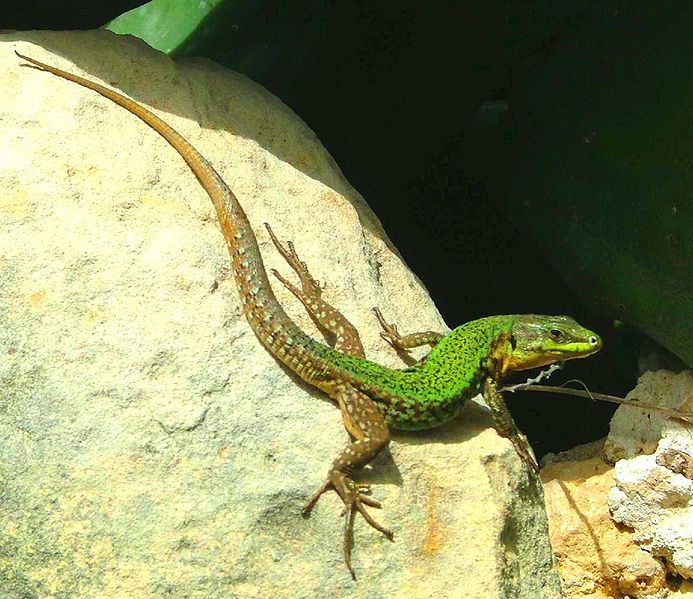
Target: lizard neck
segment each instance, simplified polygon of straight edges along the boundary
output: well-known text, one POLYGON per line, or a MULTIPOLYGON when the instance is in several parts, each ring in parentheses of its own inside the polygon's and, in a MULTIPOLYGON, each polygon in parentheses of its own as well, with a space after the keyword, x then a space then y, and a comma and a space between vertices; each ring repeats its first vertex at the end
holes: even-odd
POLYGON ((467 393, 471 396, 477 393, 484 379, 488 377, 495 378, 499 375, 509 342, 514 316, 492 316, 469 322, 458 327, 442 339, 440 343, 430 352, 421 368, 422 375, 429 381, 429 387, 433 388, 441 399, 450 399, 467 393))

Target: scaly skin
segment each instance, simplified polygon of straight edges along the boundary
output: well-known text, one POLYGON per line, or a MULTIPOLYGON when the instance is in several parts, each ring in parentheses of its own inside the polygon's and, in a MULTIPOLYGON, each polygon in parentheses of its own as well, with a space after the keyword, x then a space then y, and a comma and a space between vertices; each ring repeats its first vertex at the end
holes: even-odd
POLYGON ((537 465, 526 438, 516 427, 497 387, 508 373, 590 355, 602 347, 599 336, 565 316, 519 315, 493 316, 466 323, 446 335, 430 331, 403 336, 374 309, 383 328, 382 337, 401 352, 424 344, 433 347, 425 359, 404 370, 390 369, 365 359, 358 333, 346 318, 321 298, 321 288, 298 257, 290 241, 284 247, 267 227, 274 244, 301 280, 300 290, 273 270, 273 274, 296 295, 325 334, 333 338, 332 348, 311 338, 290 319, 272 292, 253 231, 235 195, 211 166, 189 142, 149 110, 112 89, 16 53, 33 67, 89 88, 128 110, 165 138, 185 160, 213 202, 232 263, 234 275, 247 321, 264 347, 307 382, 323 390, 338 403, 352 442, 333 463, 325 482, 302 510, 307 514, 325 490, 334 489, 344 502, 347 518, 343 546, 346 564, 353 577, 351 550, 354 518, 357 512, 390 540, 393 534, 373 520, 364 506, 380 507, 380 503, 361 493, 364 487, 353 481, 351 472, 367 463, 389 442, 389 429, 416 430, 436 427, 456 417, 468 399, 482 392, 500 434, 507 437, 525 462, 535 471, 537 465))

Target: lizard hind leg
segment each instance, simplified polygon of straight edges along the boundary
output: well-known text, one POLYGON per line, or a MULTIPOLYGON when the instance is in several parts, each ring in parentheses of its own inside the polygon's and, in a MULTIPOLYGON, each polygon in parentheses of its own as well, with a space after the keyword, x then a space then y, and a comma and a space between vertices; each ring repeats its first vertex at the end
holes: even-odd
POLYGON ((344 504, 343 515, 346 516, 343 540, 343 552, 346 565, 355 580, 355 574, 351 561, 351 555, 353 544, 353 527, 356 514, 360 513, 369 525, 377 530, 390 540, 393 540, 393 533, 375 521, 366 510, 366 506, 380 508, 380 503, 360 492, 368 486, 355 482, 352 477, 352 471, 366 464, 389 443, 390 435, 382 415, 371 398, 349 385, 340 385, 334 394, 341 409, 345 425, 353 439, 350 444, 333 463, 323 484, 310 498, 303 508, 302 513, 308 515, 321 496, 330 489, 335 490, 344 504))
POLYGON ((301 301, 313 320, 335 349, 347 354, 364 357, 364 350, 358 332, 345 316, 321 298, 323 287, 311 276, 305 263, 299 258, 291 241, 283 245, 277 238, 269 225, 264 223, 272 241, 279 252, 298 276, 301 284, 300 290, 275 270, 271 269, 272 274, 301 301))

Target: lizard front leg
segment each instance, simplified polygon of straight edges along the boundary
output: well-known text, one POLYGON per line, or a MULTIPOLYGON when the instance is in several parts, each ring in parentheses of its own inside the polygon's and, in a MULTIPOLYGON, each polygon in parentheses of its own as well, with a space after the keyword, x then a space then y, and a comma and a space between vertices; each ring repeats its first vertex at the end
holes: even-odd
POLYGON ((535 473, 539 473, 539 468, 531 447, 526 437, 517 427, 504 401, 501 393, 498 389, 496 383, 491 379, 487 379, 484 384, 482 393, 485 401, 490 410, 497 429, 500 435, 509 439, 520 457, 535 473))
POLYGON ((384 340, 391 344, 395 349, 404 351, 425 345, 429 345, 432 349, 445 335, 431 330, 404 335, 400 335, 396 325, 391 323, 387 323, 379 309, 375 307, 370 311, 375 315, 383 329, 381 336, 384 340))
POLYGON ((377 307, 373 307, 371 311, 377 318, 382 328, 380 335, 388 344, 392 346, 399 356, 407 366, 413 366, 414 364, 423 362, 426 358, 425 355, 421 360, 417 360, 410 354, 409 350, 415 348, 428 344, 432 349, 444 336, 443 334, 430 330, 401 336, 395 324, 387 322, 380 311, 377 307))
POLYGON ((349 384, 338 385, 331 395, 338 401, 346 428, 354 440, 332 464, 325 482, 311 497, 303 508, 302 513, 307 516, 322 494, 333 488, 343 501, 345 508, 343 513, 346 517, 343 541, 343 550, 345 561, 351 575, 355 580, 355 574, 351 561, 354 519, 357 512, 361 514, 368 524, 386 536, 389 540, 393 540, 393 533, 376 522, 364 506, 381 507, 380 503, 361 493, 363 486, 355 482, 351 476, 353 470, 361 467, 367 463, 389 443, 390 436, 382 415, 371 398, 361 392, 349 384))

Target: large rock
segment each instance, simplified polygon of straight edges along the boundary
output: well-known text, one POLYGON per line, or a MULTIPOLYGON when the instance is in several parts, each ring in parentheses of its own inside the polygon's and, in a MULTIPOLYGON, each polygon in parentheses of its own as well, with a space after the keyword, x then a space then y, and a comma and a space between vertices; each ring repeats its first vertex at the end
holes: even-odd
MULTIPOLYGON (((485 410, 472 402, 458 420, 437 431, 396 436, 390 448, 362 474, 386 508, 376 516, 396 533, 392 544, 358 519, 354 563, 359 579, 353 583, 342 561, 339 498, 327 494, 307 521, 299 517, 300 506, 322 481, 330 462, 347 441, 339 413, 324 397, 298 380, 262 349, 242 317, 225 247, 208 198, 177 153, 138 119, 91 91, 21 65, 13 50, 110 84, 155 109, 206 155, 237 193, 255 226, 267 264, 289 273, 260 224, 268 220, 281 238, 291 238, 317 278, 328 283, 325 293, 360 329, 369 357, 398 367, 398 357, 382 340, 369 308, 375 304, 404 330, 445 328, 427 293, 391 247, 378 222, 304 123, 260 86, 204 60, 176 63, 136 40, 102 32, 44 33, 0 36, 0 138, 0 382, 0 595, 5 599, 24 597, 431 597, 559 597, 560 592, 548 542, 541 491, 532 484, 509 443, 497 437, 485 410)), ((277 284, 276 292, 302 327, 318 335, 297 301, 277 284)))

